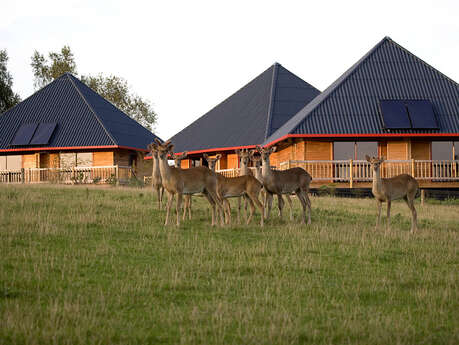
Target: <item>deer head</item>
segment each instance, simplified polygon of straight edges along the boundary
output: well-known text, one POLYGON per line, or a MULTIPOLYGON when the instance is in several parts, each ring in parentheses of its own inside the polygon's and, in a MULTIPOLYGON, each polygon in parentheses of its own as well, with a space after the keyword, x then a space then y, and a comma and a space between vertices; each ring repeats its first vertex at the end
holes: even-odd
POLYGON ((174 160, 175 166, 176 167, 180 167, 181 163, 182 160, 188 157, 188 151, 184 151, 183 153, 179 155, 172 152, 170 154, 171 158, 174 160))
POLYGON ((173 151, 174 146, 169 140, 164 143, 162 143, 157 139, 155 139, 157 146, 156 145, 157 150, 158 158, 162 160, 168 159, 167 158, 168 154, 173 151))
POLYGON ((256 146, 256 150, 260 153, 262 162, 266 162, 268 165, 269 167, 269 157, 272 153, 276 151, 277 147, 275 146, 268 148, 264 148, 260 146, 256 146))
POLYGON ((250 161, 250 157, 248 149, 243 149, 241 150, 237 149, 235 151, 239 158, 241 163, 241 166, 243 166, 247 167, 250 161))
POLYGON ((250 150, 249 154, 250 156, 250 158, 255 165, 255 167, 260 167, 261 165, 262 158, 258 151, 256 150, 250 150))
POLYGON ((380 168, 380 166, 385 160, 385 158, 383 157, 379 158, 375 157, 371 157, 367 155, 366 156, 366 160, 370 163, 372 168, 374 172, 378 172, 380 168))
POLYGON ((210 157, 205 153, 203 154, 204 160, 205 158, 208 163, 210 171, 211 170, 215 171, 216 165, 216 163, 220 160, 222 156, 221 154, 217 154, 214 159, 210 157))

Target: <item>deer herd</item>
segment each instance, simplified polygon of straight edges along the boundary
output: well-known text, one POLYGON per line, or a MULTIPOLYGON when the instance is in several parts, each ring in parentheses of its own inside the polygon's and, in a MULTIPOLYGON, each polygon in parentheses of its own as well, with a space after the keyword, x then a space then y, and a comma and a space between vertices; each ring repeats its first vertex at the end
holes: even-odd
MULTIPOLYGON (((270 155, 276 151, 276 147, 265 148, 258 146, 253 150, 244 149, 236 150, 240 164, 240 177, 227 177, 215 171, 217 163, 221 157, 219 153, 213 158, 204 153, 204 159, 208 162, 208 167, 202 166, 185 169, 180 168, 180 162, 187 157, 187 152, 178 155, 173 152, 174 145, 169 141, 163 143, 156 140, 147 147, 152 155, 153 164, 152 179, 153 190, 157 192, 158 207, 161 211, 165 190, 168 196, 166 211, 165 225, 169 224, 170 212, 174 198, 176 197, 176 223, 179 227, 181 218, 191 218, 192 195, 201 194, 207 199, 211 207, 212 217, 211 225, 231 224, 231 208, 228 198, 238 198, 237 218, 240 223, 242 200, 245 200, 245 208, 251 207, 245 223, 250 223, 257 207, 261 215, 259 225, 264 226, 264 221, 269 218, 272 206, 273 196, 277 195, 279 215, 281 219, 284 204, 283 195, 287 198, 290 210, 290 220, 293 220, 293 205, 290 195, 295 194, 302 205, 302 224, 306 224, 306 209, 308 214, 307 224, 311 224, 311 202, 308 195, 312 179, 309 173, 302 168, 298 167, 285 170, 272 170, 270 163, 270 155), (167 161, 171 158, 175 161, 175 167, 170 166, 167 161), (255 164, 254 173, 249 167, 250 160, 255 164), (183 216, 180 215, 183 203, 183 216), (262 203, 259 198, 261 193, 262 203)), ((412 212, 412 221, 411 232, 415 232, 417 228, 417 216, 414 204, 414 199, 419 189, 418 182, 407 173, 390 178, 381 178, 380 167, 385 158, 365 157, 370 164, 373 172, 373 179, 372 192, 377 202, 378 210, 376 228, 379 227, 382 203, 387 201, 387 217, 386 230, 389 230, 391 201, 403 198, 412 212)))

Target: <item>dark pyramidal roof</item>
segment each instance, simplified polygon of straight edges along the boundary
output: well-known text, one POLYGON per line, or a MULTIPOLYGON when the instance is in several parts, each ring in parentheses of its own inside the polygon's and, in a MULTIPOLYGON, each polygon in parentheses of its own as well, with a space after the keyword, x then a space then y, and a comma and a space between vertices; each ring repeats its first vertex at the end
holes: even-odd
MULTIPOLYGON (((157 137, 149 131, 72 75, 67 72, 14 107, 0 115, 0 151, 22 148, 10 145, 17 131, 23 124, 34 123, 58 123, 49 143, 44 147, 67 148, 76 147, 83 148, 89 146, 115 146, 145 150, 149 144, 157 137)), ((41 146, 26 146, 29 149, 41 146)))
POLYGON ((418 100, 429 100, 433 105, 439 127, 437 130, 391 130, 391 133, 459 133, 459 85, 405 49, 387 36, 324 91, 288 121, 265 141, 265 145, 272 143, 289 134, 383 134, 388 132, 383 129, 382 117, 379 110, 379 101, 385 99, 418 100))
POLYGON ((273 133, 309 102, 321 92, 277 63, 276 63, 238 91, 187 127, 175 135, 171 139, 175 146, 174 150, 178 152, 187 151, 191 152, 195 151, 256 145, 262 143, 273 133))

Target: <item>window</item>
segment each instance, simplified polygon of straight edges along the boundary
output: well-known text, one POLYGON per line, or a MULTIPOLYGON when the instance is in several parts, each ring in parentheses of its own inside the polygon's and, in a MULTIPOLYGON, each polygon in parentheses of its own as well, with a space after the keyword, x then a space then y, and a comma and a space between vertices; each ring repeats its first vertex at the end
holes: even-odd
POLYGON ((351 159, 356 160, 365 160, 366 155, 378 157, 378 142, 334 142, 333 148, 334 152, 334 160, 347 160, 351 159))
POLYGON ((380 100, 380 111, 383 118, 384 128, 389 129, 437 129, 439 128, 435 117, 432 103, 428 100, 380 100))
POLYGON ((450 160, 454 159, 453 156, 453 142, 449 141, 447 142, 432 142, 432 160, 450 160))

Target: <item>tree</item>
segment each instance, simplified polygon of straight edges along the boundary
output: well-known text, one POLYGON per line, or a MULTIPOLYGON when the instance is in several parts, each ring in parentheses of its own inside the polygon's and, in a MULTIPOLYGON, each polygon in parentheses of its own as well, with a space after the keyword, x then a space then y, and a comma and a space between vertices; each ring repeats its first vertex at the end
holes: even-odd
POLYGON ((20 96, 12 91, 12 87, 13 81, 11 74, 8 72, 7 67, 8 56, 6 50, 0 50, 0 113, 4 112, 21 101, 20 96))
MULTIPOLYGON (((157 115, 154 111, 149 101, 143 99, 136 94, 131 92, 128 82, 124 79, 115 75, 106 76, 100 74, 96 76, 87 76, 81 75, 81 80, 98 93, 116 106, 132 118, 147 128, 152 130, 157 120, 157 115)), ((34 73, 35 79, 34 84, 36 88, 42 87, 66 72, 77 74, 76 63, 72 52, 69 46, 64 46, 59 53, 49 52, 49 61, 41 54, 37 51, 34 52, 31 65, 34 73)))

